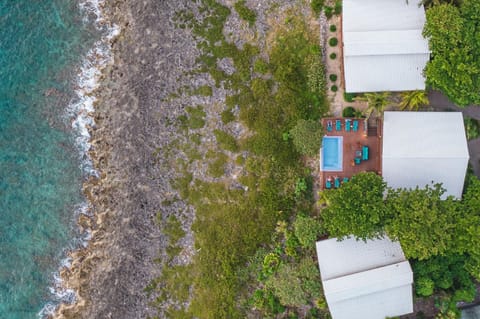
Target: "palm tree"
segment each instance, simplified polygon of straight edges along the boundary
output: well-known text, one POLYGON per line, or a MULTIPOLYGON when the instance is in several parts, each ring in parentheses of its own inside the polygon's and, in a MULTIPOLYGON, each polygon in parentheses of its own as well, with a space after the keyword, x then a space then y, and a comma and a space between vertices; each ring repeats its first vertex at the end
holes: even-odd
POLYGON ((406 91, 401 93, 402 99, 400 103, 399 104, 400 109, 403 110, 407 109, 411 111, 418 111, 418 109, 422 106, 428 105, 429 101, 426 92, 423 90, 416 90, 414 91, 406 91))
POLYGON ((375 111, 379 114, 383 114, 384 109, 389 103, 390 92, 375 92, 371 93, 365 93, 361 96, 355 98, 355 100, 367 102, 367 108, 364 112, 364 114, 368 119, 375 111))

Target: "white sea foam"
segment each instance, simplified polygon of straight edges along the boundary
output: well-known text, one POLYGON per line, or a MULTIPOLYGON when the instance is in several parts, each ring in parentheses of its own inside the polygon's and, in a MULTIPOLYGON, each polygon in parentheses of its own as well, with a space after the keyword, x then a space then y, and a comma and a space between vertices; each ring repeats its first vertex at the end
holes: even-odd
MULTIPOLYGON (((98 87, 102 69, 114 61, 111 52, 111 42, 119 33, 119 28, 115 25, 111 25, 105 18, 102 13, 103 0, 85 0, 79 4, 84 16, 84 23, 93 23, 98 30, 104 34, 101 39, 94 43, 93 47, 88 52, 80 68, 77 80, 75 84, 75 96, 72 100, 71 104, 67 107, 65 115, 67 119, 71 119, 72 128, 75 135, 75 140, 82 162, 82 169, 87 176, 98 176, 88 152, 91 148, 89 128, 95 126, 93 115, 96 98, 93 93, 98 87)), ((60 270, 53 274, 53 281, 49 289, 54 299, 45 305, 38 314, 39 319, 53 314, 60 302, 73 303, 76 298, 76 292, 63 286, 60 270)), ((86 246, 91 237, 91 232, 86 230, 71 243, 67 251, 86 246)), ((77 220, 80 214, 90 216, 92 212, 91 206, 87 201, 76 207, 74 216, 77 220)), ((66 257, 61 262, 60 269, 71 267, 72 258, 66 257)))

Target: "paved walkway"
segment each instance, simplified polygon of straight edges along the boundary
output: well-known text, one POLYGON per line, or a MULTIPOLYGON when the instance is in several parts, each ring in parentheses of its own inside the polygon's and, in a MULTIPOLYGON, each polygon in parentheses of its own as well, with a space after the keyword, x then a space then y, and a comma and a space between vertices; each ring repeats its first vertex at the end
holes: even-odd
MULTIPOLYGON (((428 95, 430 105, 434 110, 443 111, 453 111, 451 110, 462 112, 464 116, 480 120, 480 106, 468 106, 464 108, 459 107, 449 100, 442 92, 434 90, 429 90, 428 95)), ((476 176, 480 178, 480 138, 477 138, 468 142, 468 146, 470 155, 470 162, 472 166, 474 172, 476 176)))

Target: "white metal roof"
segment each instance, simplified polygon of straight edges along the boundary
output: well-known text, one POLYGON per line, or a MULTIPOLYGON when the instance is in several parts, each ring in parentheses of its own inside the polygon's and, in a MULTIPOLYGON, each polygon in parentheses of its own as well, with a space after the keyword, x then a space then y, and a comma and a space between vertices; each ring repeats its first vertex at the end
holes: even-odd
POLYGON ((406 260, 400 245, 398 242, 393 242, 387 236, 381 239, 369 240, 365 243, 364 241, 357 241, 352 236, 340 242, 335 238, 320 241, 316 243, 319 266, 323 280, 327 280, 367 270, 401 262, 406 260))
POLYGON ((352 236, 340 242, 335 238, 317 242, 317 253, 325 296, 333 319, 383 319, 388 316, 397 316, 413 312, 412 291, 413 275, 409 264, 406 260, 398 242, 393 242, 386 236, 381 239, 362 241, 356 241, 352 236))
POLYGON ((389 186, 396 188, 408 188, 423 187, 428 184, 435 183, 442 183, 447 192, 444 196, 452 195, 459 199, 462 193, 466 169, 468 164, 469 156, 462 113, 458 112, 384 112, 383 137, 382 175, 389 186))
POLYGON ((425 80, 422 73, 429 58, 428 41, 422 37, 422 31, 425 21, 425 14, 423 6, 418 6, 419 0, 409 0, 407 5, 406 0, 343 0, 343 45, 346 92, 399 91, 425 89, 425 80))

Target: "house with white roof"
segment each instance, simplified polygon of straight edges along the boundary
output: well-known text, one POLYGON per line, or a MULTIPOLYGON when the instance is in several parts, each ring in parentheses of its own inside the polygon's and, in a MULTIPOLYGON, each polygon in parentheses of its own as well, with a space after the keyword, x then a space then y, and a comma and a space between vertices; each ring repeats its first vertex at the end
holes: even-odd
POLYGON ((326 300, 333 319, 384 319, 388 317, 399 316, 413 312, 412 286, 413 280, 413 274, 410 266, 404 255, 399 243, 391 241, 388 237, 364 241, 358 241, 350 237, 340 242, 335 238, 319 241, 316 245, 319 267, 326 300))
POLYGON ((428 41, 421 35, 425 21, 425 11, 419 0, 343 0, 342 26, 345 90, 352 93, 368 92, 421 90, 425 89, 425 79, 423 75, 423 71, 430 56, 428 41))
POLYGON ((462 196, 464 181, 469 159, 469 154, 462 113, 458 112, 385 112, 383 126, 382 175, 388 186, 395 188, 413 188, 418 187, 422 188, 433 183, 442 183, 446 190, 443 199, 450 195, 458 199, 462 196))

